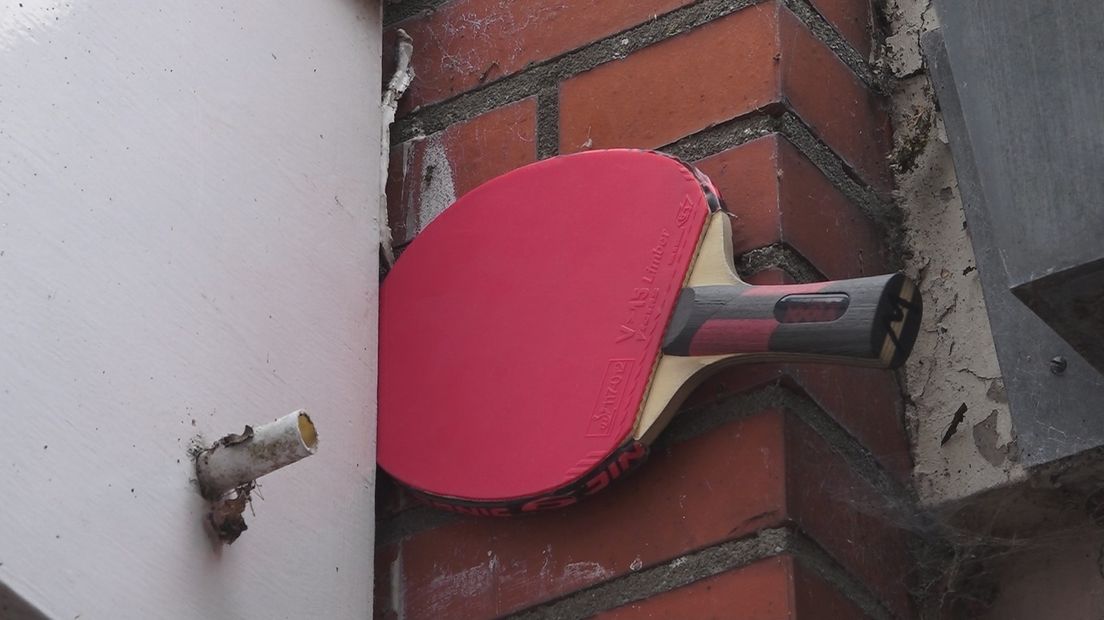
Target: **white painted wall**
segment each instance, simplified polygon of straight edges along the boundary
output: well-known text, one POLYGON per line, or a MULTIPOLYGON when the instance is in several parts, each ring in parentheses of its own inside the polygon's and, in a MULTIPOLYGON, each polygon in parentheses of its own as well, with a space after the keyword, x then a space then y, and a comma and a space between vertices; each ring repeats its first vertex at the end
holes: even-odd
POLYGON ((0 583, 54 618, 364 618, 370 615, 372 569, 380 52, 379 5, 374 0, 248 1, 182 0, 0 0, 0 583), (265 479, 246 533, 231 547, 215 551, 200 524, 206 507, 193 487, 187 444, 199 432, 208 440, 301 408, 309 409, 320 433, 319 454, 265 479))

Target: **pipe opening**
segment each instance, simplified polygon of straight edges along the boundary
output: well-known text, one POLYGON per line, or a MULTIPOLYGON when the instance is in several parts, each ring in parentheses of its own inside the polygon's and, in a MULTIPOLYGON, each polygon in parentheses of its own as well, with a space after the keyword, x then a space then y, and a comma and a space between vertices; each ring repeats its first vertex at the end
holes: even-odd
POLYGON ((318 439, 317 432, 309 416, 306 412, 300 412, 298 416, 298 428, 301 440, 308 450, 312 453, 316 451, 318 439))

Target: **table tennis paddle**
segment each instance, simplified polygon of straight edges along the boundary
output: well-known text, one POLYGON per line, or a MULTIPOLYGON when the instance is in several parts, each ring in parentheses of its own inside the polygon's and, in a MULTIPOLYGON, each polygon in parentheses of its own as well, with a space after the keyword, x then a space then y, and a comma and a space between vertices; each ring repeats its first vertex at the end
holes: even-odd
POLYGON ((712 183, 693 167, 658 152, 608 149, 558 157, 522 167, 473 189, 440 214, 407 248, 381 286, 378 461, 382 468, 433 506, 471 514, 503 516, 565 506, 598 491, 642 462, 650 446, 695 386, 726 364, 766 361, 827 362, 893 368, 905 361, 918 331, 922 305, 915 285, 901 274, 795 285, 751 286, 737 278, 732 261, 731 226, 740 224, 724 209, 712 183))

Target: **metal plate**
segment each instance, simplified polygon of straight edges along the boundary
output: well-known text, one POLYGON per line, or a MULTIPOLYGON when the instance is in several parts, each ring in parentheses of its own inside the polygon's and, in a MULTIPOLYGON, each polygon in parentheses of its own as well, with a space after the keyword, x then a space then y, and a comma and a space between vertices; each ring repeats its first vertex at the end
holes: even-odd
POLYGON ((1104 280, 1104 217, 1100 208, 1104 185, 1104 4, 1098 0, 1069 0, 1062 2, 1009 2, 1005 0, 941 0, 937 3, 950 66, 958 80, 956 86, 965 126, 974 152, 978 178, 992 214, 991 233, 1009 282, 1016 295, 1099 370, 1104 373, 1104 313, 1099 308, 1104 280))
MULTIPOLYGON (((1001 185, 1005 175, 1024 174, 1029 165, 1023 158, 1014 163, 1002 140, 1024 140, 1029 127, 1014 129, 994 124, 993 118, 977 124, 974 119, 992 114, 993 103, 974 100, 978 97, 976 68, 967 62, 964 76, 949 62, 941 31, 926 33, 922 43, 947 129, 966 216, 975 252, 1022 462, 1028 466, 1042 465, 1104 444, 1104 378, 1011 292, 1010 270, 1022 273, 1023 266, 1009 266, 1007 229, 1033 226, 1037 220, 1057 217, 1037 212, 1029 222, 1007 210, 1015 191, 1028 191, 1020 178, 1007 186, 1001 185), (1068 365, 1062 374, 1053 374, 1049 361, 1056 356, 1064 357, 1068 365), (960 100, 965 91, 974 105, 967 114, 960 100), (1001 210, 990 207, 1000 200, 1001 210)), ((943 24, 963 18, 960 14, 967 3, 976 9, 977 3, 939 2, 943 24)), ((1041 177, 1029 194, 1017 198, 1017 204, 1037 199, 1039 188, 1049 187, 1054 181, 1041 177)), ((1033 177, 1050 175, 1049 167, 1033 170, 1033 177)), ((1022 45, 1012 37, 1004 45, 1022 45)), ((1020 250, 1026 250, 1030 241, 1022 240, 1020 250)), ((985 70, 1000 73, 999 69, 988 65, 985 70)), ((1038 157, 1048 157, 1054 154, 1040 151, 1038 157)), ((979 35, 972 29, 962 37, 979 35)), ((1025 93, 1022 98, 1029 100, 1036 95, 1025 93)), ((1104 128, 1104 118, 1095 129, 1104 128)), ((1094 231, 1093 240, 1103 237, 1094 231)))

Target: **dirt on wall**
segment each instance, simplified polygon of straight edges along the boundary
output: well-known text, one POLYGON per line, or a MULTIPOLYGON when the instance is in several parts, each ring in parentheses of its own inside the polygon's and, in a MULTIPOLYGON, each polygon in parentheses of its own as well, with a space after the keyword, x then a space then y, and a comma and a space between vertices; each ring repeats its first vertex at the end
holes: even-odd
POLYGON ((891 157, 897 185, 897 201, 905 216, 906 272, 919 283, 925 302, 925 317, 921 333, 905 373, 906 406, 915 463, 914 480, 922 503, 934 507, 1023 479, 1025 472, 1017 461, 1016 444, 968 230, 958 190, 950 149, 920 48, 920 35, 939 26, 931 0, 885 0, 882 9, 888 31, 882 68, 894 77, 892 94, 895 147, 891 157))

